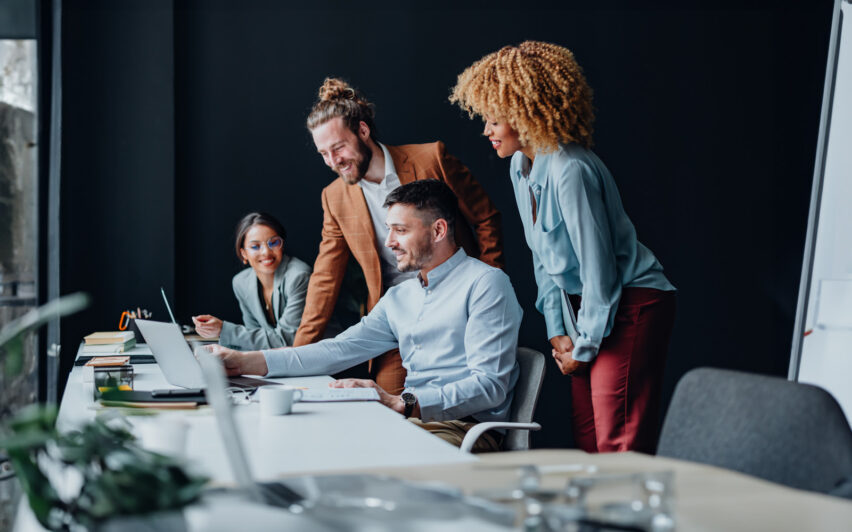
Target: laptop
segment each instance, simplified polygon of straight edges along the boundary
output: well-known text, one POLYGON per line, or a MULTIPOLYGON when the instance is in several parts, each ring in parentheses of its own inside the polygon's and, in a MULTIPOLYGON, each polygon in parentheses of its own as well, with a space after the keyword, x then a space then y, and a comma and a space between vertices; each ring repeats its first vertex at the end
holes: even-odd
POLYGON ((166 295, 163 287, 160 288, 162 297, 171 320, 175 324, 180 326, 182 332, 186 334, 193 332, 193 327, 186 325, 181 326, 176 320, 168 299, 166 295))
POLYGON ((172 323, 177 324, 177 323, 168 300, 163 287, 160 288, 162 297, 165 303, 166 308, 172 321, 172 323))
POLYGON ((299 530, 401 530, 400 519, 426 524, 417 528, 423 530, 447 526, 448 522, 464 521, 463 525, 449 528, 456 530, 489 530, 501 531, 515 530, 515 510, 493 503, 460 495, 457 490, 418 484, 381 475, 343 473, 318 476, 309 475, 271 482, 258 482, 254 480, 234 415, 234 406, 227 394, 225 376, 221 361, 209 353, 199 355, 199 361, 207 386, 207 398, 214 412, 227 459, 239 489, 255 502, 286 509, 305 518, 299 530), (435 505, 440 506, 445 513, 435 517, 435 505), (359 520, 359 525, 354 524, 353 519, 359 520))
POLYGON ((306 498, 281 482, 257 483, 253 480, 249 464, 239 434, 233 414, 233 405, 226 390, 227 380, 220 360, 210 354, 202 354, 198 360, 202 375, 206 383, 206 396, 214 411, 227 459, 238 486, 255 502, 286 508, 295 512, 300 512, 306 498))
MULTIPOLYGON (((199 363, 183 336, 179 327, 176 323, 159 322, 150 320, 136 319, 135 322, 146 343, 150 348, 155 359, 166 379, 170 384, 184 388, 195 388, 202 389, 206 386, 199 363)), ((280 384, 269 380, 246 377, 228 377, 228 386, 249 390, 265 385, 280 384)))

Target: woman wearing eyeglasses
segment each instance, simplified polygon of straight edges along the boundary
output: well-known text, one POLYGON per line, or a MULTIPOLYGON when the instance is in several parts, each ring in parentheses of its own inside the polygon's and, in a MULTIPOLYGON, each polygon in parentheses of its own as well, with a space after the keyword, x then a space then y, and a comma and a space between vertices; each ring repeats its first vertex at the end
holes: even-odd
POLYGON ((531 248, 538 291, 536 307, 544 316, 554 359, 561 372, 571 376, 574 435, 579 446, 588 452, 654 451, 663 370, 675 313, 675 290, 652 252, 638 241, 636 232, 622 205, 615 180, 601 160, 591 151, 594 116, 591 90, 571 51, 551 43, 528 41, 516 46, 507 46, 479 60, 461 74, 450 99, 470 113, 485 118, 484 133, 500 158, 511 157, 510 174, 527 242, 531 248))
POLYGON ((232 286, 243 315, 243 324, 235 324, 206 314, 193 317, 197 333, 204 338, 219 338, 219 344, 236 349, 265 349, 290 346, 300 323, 311 273, 310 266, 298 259, 284 254, 283 248, 286 231, 281 223, 270 214, 254 212, 245 216, 237 225, 235 248, 238 259, 249 266, 234 276, 232 286))

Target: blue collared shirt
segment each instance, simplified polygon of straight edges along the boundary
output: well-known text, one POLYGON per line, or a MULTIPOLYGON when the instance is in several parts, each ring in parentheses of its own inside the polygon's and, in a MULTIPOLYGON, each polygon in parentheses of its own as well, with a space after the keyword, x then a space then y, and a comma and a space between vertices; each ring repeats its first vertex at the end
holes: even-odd
POLYGON ((507 421, 519 370, 516 360, 517 342, 522 313, 508 276, 503 272, 467 255, 460 248, 453 256, 426 274, 428 284, 424 287, 419 278, 411 279, 389 289, 367 316, 335 338, 304 346, 263 351, 271 376, 294 376, 336 373, 398 347, 407 373, 405 388, 417 396, 423 421, 460 419, 471 415, 479 421, 507 421))
POLYGON ((555 152, 537 155, 531 166, 529 158, 519 151, 512 156, 510 174, 527 242, 532 251, 535 275, 538 287, 536 308, 544 315, 549 338, 566 334, 562 308, 562 291, 583 296, 577 317, 578 338, 572 355, 576 360, 588 362, 596 357, 602 340, 610 333, 623 287, 644 287, 668 291, 676 289, 663 274, 663 269, 652 252, 637 240, 635 228, 625 212, 614 179, 606 167, 593 152, 577 145, 562 145, 555 152), (537 218, 533 224, 531 195, 536 198, 537 218))

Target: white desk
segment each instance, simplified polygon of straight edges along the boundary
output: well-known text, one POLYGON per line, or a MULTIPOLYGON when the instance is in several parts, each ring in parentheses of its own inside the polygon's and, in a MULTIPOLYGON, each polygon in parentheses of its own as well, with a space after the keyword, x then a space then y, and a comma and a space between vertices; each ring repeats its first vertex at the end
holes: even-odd
MULTIPOLYGON (((459 487, 468 492, 512 484, 518 480, 518 470, 507 466, 530 464, 541 465, 573 464, 596 465, 600 474, 624 474, 652 471, 674 471, 674 509, 677 531, 809 531, 838 532, 852 530, 852 501, 790 488, 742 474, 706 465, 636 453, 587 454, 578 450, 535 450, 523 452, 482 454, 479 462, 469 464, 423 468, 391 468, 369 471, 414 481, 441 481, 459 487)), ((571 474, 557 473, 542 477, 542 486, 556 489, 564 487, 571 474)))
MULTIPOLYGON (((589 455, 577 450, 548 450, 480 455, 480 460, 461 454, 457 450, 406 422, 403 418, 378 404, 297 404, 295 415, 261 419, 256 405, 241 408, 238 419, 257 478, 288 476, 304 472, 326 473, 341 471, 385 474, 409 480, 449 483, 471 493, 481 489, 514 485, 519 477, 514 466, 525 464, 593 464, 603 473, 674 470, 675 501, 674 505, 677 530, 702 531, 806 530, 811 531, 849 530, 852 522, 852 501, 788 488, 734 472, 703 465, 633 453, 589 455)), ((327 530, 296 515, 247 502, 207 500, 184 511, 191 531, 213 532, 249 527, 253 529, 327 530)), ((185 416, 191 424, 188 453, 217 481, 231 480, 210 411, 203 410, 168 414, 185 416)), ((80 368, 75 368, 68 381, 60 412, 60 425, 64 430, 93 417, 91 393, 83 390, 80 368)), ((165 382, 156 365, 139 365, 136 386, 140 389, 165 387, 165 382)), ((18 532, 41 530, 24 500, 15 526, 18 532)), ((473 524, 460 521, 441 524, 440 530, 467 532, 478 528, 473 524)), ((570 474, 547 475, 543 480, 545 487, 563 487, 570 474)), ((285 380, 307 386, 324 385, 328 377, 285 380)), ((405 522, 397 529, 430 530, 429 525, 405 522)))
MULTIPOLYGON (((415 426, 393 411, 376 402, 351 402, 347 403, 296 403, 290 416, 261 416, 258 402, 235 407, 236 419, 255 479, 268 480, 307 471, 340 471, 357 468, 413 466, 466 463, 478 460, 475 456, 460 452, 457 448, 415 426)), ((177 416, 189 422, 186 451, 188 457, 216 482, 234 482, 211 407, 202 407, 197 410, 163 411, 162 416, 177 416)), ((66 431, 93 419, 99 408, 92 397, 92 385, 83 383, 82 367, 75 367, 70 374, 61 403, 57 424, 60 430, 66 431)), ((139 390, 171 388, 156 364, 139 364, 134 367, 135 376, 134 387, 139 390)), ((279 379, 273 380, 304 387, 325 387, 332 378, 322 376, 279 379)), ((131 354, 150 354, 146 347, 137 347, 131 354)), ((145 423, 148 418, 136 418, 145 423)))
MULTIPOLYGON (((304 472, 340 472, 362 468, 455 465, 477 462, 476 458, 413 425, 400 415, 376 402, 352 402, 348 403, 296 403, 290 416, 261 416, 258 403, 235 407, 236 419, 255 479, 259 481, 279 478, 304 472)), ((246 500, 213 498, 215 503, 207 501, 187 509, 185 513, 191 531, 230 531, 249 524, 257 530, 271 529, 316 530, 317 524, 275 508, 263 507, 246 500)), ((186 448, 187 459, 216 483, 232 484, 233 480, 212 409, 205 406, 196 410, 160 411, 159 416, 174 416, 186 421, 189 425, 186 448)), ((92 420, 102 408, 93 400, 93 383, 83 383, 83 367, 74 367, 69 376, 61 402, 57 424, 60 431, 68 431, 92 420)), ((172 388, 156 364, 136 364, 134 368, 134 389, 141 390, 172 388)), ((17 532, 42 531, 24 497, 21 502, 15 526, 17 532)), ((331 378, 326 376, 270 379, 304 387, 325 387, 331 378)), ((151 354, 144 343, 127 354, 151 354)), ((149 416, 130 417, 130 422, 147 423, 152 421, 149 416)), ((465 523, 456 523, 451 529, 466 532, 465 523)))

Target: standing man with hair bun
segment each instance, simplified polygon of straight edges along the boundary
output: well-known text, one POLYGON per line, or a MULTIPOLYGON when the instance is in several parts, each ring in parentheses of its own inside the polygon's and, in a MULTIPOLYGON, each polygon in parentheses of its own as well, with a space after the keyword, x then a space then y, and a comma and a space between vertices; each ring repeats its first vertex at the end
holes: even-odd
MULTIPOLYGON (((353 256, 362 268, 368 290, 367 311, 372 309, 387 289, 415 276, 417 272, 399 272, 394 252, 383 245, 387 237, 385 197, 399 186, 416 180, 437 179, 447 184, 457 196, 463 219, 456 220, 455 239, 467 254, 495 267, 503 268, 500 215, 484 190, 460 161, 447 153, 442 142, 390 146, 379 143, 376 134, 374 105, 366 100, 363 95, 341 79, 327 78, 319 90, 319 95, 307 119, 307 127, 324 162, 338 177, 322 191, 323 221, 322 240, 309 284, 304 313, 293 346, 307 345, 321 339, 336 303, 349 257, 353 256)), ((392 394, 399 394, 403 389, 406 374, 397 349, 371 360, 370 374, 380 387, 392 394)))

